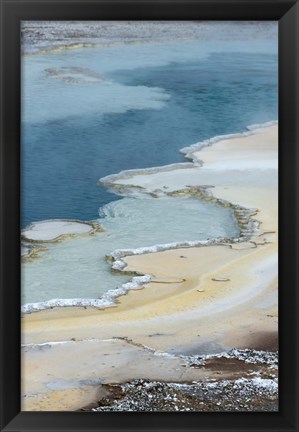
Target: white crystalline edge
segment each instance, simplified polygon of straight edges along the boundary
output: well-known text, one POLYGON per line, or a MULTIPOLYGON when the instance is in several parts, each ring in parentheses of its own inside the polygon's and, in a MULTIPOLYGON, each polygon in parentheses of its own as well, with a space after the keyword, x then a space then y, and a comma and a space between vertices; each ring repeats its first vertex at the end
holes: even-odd
POLYGON ((48 341, 50 342, 39 343, 33 344, 35 343, 21 344, 21 348, 25 348, 40 347, 63 345, 68 343, 71 341, 48 341))
POLYGON ((227 139, 244 137, 252 135, 264 128, 265 128, 279 124, 277 120, 273 120, 260 124, 254 124, 246 127, 247 131, 242 133, 236 133, 219 135, 209 139, 198 142, 180 149, 179 151, 184 154, 187 159, 192 159, 192 162, 187 162, 175 163, 163 166, 140 169, 125 170, 118 173, 109 175, 99 179, 99 183, 112 185, 118 181, 131 178, 137 175, 142 175, 153 174, 161 172, 166 172, 182 168, 193 168, 201 163, 197 159, 193 160, 193 153, 200 150, 202 148, 227 139))
POLYGON ((226 238, 222 237, 221 238, 217 238, 210 240, 204 240, 184 241, 162 244, 157 244, 152 246, 128 249, 115 249, 111 254, 107 255, 115 260, 112 265, 112 268, 117 269, 123 269, 126 265, 120 258, 127 256, 147 254, 148 253, 154 253, 173 249, 177 249, 186 247, 190 247, 203 246, 217 242, 226 240, 226 238))
MULTIPOLYGON (((128 282, 115 289, 110 290, 98 299, 85 299, 81 298, 65 299, 53 299, 45 301, 25 304, 21 308, 21 312, 25 314, 56 307, 68 307, 66 306, 82 307, 87 306, 102 309, 115 306, 115 298, 125 294, 131 289, 136 289, 152 280, 152 275, 146 274, 134 277, 128 282)), ((163 244, 159 244, 152 246, 133 249, 118 249, 107 255, 115 260, 112 264, 112 269, 120 271, 124 269, 127 265, 121 258, 128 256, 137 255, 162 251, 193 247, 204 246, 226 242, 229 238, 223 237, 210 240, 190 241, 186 241, 163 244)), ((239 238, 235 239, 230 239, 230 242, 239 242, 239 238)))
POLYGON ((54 240, 63 235, 70 234, 79 234, 86 233, 92 230, 93 226, 88 222, 77 221, 77 220, 50 219, 37 222, 34 222, 27 227, 21 231, 22 236, 29 241, 50 241, 54 240))
POLYGON ((161 252, 169 250, 173 250, 183 248, 187 248, 211 245, 229 241, 231 243, 237 243, 241 241, 239 238, 221 237, 217 237, 213 239, 204 240, 184 241, 162 244, 158 244, 151 246, 132 249, 116 249, 106 257, 112 258, 114 261, 112 264, 112 269, 117 270, 123 270, 126 266, 126 264, 121 258, 129 256, 138 255, 161 252))
MULTIPOLYGON (((217 243, 227 240, 226 238, 216 238, 212 240, 200 241, 184 241, 165 244, 159 244, 147 247, 142 247, 134 249, 118 249, 113 251, 109 256, 115 260, 112 265, 112 269, 121 271, 126 267, 126 263, 121 258, 126 256, 139 255, 181 248, 186 247, 194 247, 208 245, 217 243)), ((163 171, 164 172, 182 168, 193 168, 196 163, 179 163, 159 167, 155 167, 143 169, 138 169, 122 171, 118 174, 114 174, 101 178, 99 181, 104 184, 110 184, 122 179, 129 178, 135 175, 142 174, 152 174, 163 171)), ((206 145, 210 145, 221 140, 225 139, 245 136, 254 134, 259 130, 279 123, 275 120, 260 124, 250 125, 247 127, 248 131, 243 133, 217 136, 213 138, 180 150, 182 153, 186 149, 194 148, 192 146, 200 146, 199 149, 206 145)), ((238 238, 231 241, 238 242, 238 238)))
MULTIPOLYGON (((146 274, 144 275, 135 277, 129 282, 114 290, 110 290, 99 299, 83 299, 79 298, 71 299, 54 299, 46 301, 26 304, 21 307, 21 313, 29 313, 54 307, 81 306, 86 306, 95 307, 101 309, 108 307, 115 307, 114 299, 119 296, 124 294, 130 289, 135 289, 152 279, 151 275, 146 274)), ((215 238, 215 239, 203 241, 186 241, 163 244, 159 244, 148 247, 142 247, 134 249, 119 249, 112 252, 109 256, 114 259, 111 269, 118 270, 122 270, 127 266, 120 258, 131 255, 138 255, 187 247, 194 247, 208 245, 222 242, 227 240, 227 238, 215 238)), ((193 162, 177 163, 159 167, 154 167, 143 169, 137 169, 122 171, 120 173, 107 176, 99 180, 102 184, 110 184, 121 178, 129 178, 136 174, 151 173, 156 173, 162 171, 169 171, 181 168, 192 168, 197 165, 196 161, 193 162)), ((226 137, 232 137, 245 136, 253 134, 258 130, 272 125, 279 124, 276 120, 265 123, 252 125, 247 127, 248 131, 240 134, 222 135, 203 142, 202 143, 210 142, 205 145, 210 145, 226 137)), ((230 241, 237 242, 241 241, 237 238, 230 241)), ((190 148, 201 143, 198 143, 184 149, 190 148)))
MULTIPOLYGON (((115 289, 110 290, 98 299, 85 299, 81 298, 65 299, 53 299, 45 301, 25 304, 21 307, 21 311, 23 314, 35 312, 56 307, 66 307, 70 306, 77 307, 93 307, 101 309, 111 307, 115 307, 115 298, 125 294, 131 289, 136 289, 152 280, 152 276, 148 274, 134 277, 128 282, 115 289)), ((133 249, 121 249, 113 251, 109 256, 115 260, 112 265, 112 269, 117 270, 122 270, 126 267, 126 263, 121 258, 132 255, 138 255, 163 251, 185 247, 191 247, 204 246, 221 242, 227 240, 227 238, 216 238, 212 240, 198 241, 189 241, 165 244, 160 244, 152 246, 133 249)), ((237 239, 231 241, 237 241, 237 239)))
POLYGON ((70 306, 77 307, 94 307, 100 309, 116 306, 114 300, 121 295, 126 294, 128 290, 133 289, 137 289, 141 286, 151 281, 151 275, 144 275, 142 276, 137 276, 132 278, 132 280, 115 289, 111 290, 104 294, 101 298, 97 299, 84 299, 80 298, 68 299, 53 299, 46 301, 31 303, 26 304, 21 307, 21 313, 25 314, 35 312, 46 309, 57 307, 66 307, 70 306))
MULTIPOLYGON (((79 342, 75 339, 69 339, 71 340, 55 341, 51 341, 40 343, 29 343, 21 344, 21 348, 31 348, 47 346, 63 345, 66 344, 79 342)), ((110 342, 115 340, 113 339, 105 339, 87 338, 89 339, 80 340, 80 342, 110 342)))
MULTIPOLYGON (((141 169, 135 169, 122 171, 116 174, 112 174, 102 178, 98 181, 104 184, 114 183, 117 180, 129 178, 135 175, 144 174, 152 174, 163 171, 163 172, 170 171, 182 168, 194 168, 194 163, 190 162, 183 162, 181 163, 176 163, 158 167, 153 167, 141 169)), ((190 146, 181 149, 180 152, 187 153, 191 150, 194 151, 198 150, 204 146, 211 145, 222 140, 230 138, 246 136, 256 133, 259 130, 279 123, 275 120, 260 124, 255 124, 247 126, 248 132, 216 136, 210 139, 196 143, 190 146)), ((21 231, 23 235, 30 230, 34 231, 35 228, 40 228, 36 231, 41 231, 40 226, 44 224, 61 223, 89 225, 92 230, 92 225, 88 222, 75 220, 51 219, 32 223, 32 224, 21 231)), ((69 232, 60 232, 57 236, 71 233, 69 232)), ((155 246, 153 246, 152 252, 155 252, 155 246)), ((158 249, 164 245, 157 245, 158 249)), ((188 242, 192 248, 192 242, 188 242)), ((146 254, 148 248, 144 248, 146 254)), ((171 247, 174 244, 170 243, 171 247)), ((42 241, 42 238, 38 239, 42 241)))
MULTIPOLYGON (((238 349, 234 348, 228 351, 225 351, 217 354, 199 355, 189 355, 169 353, 170 352, 156 350, 146 345, 142 344, 137 345, 141 347, 146 351, 152 352, 155 356, 158 356, 176 359, 181 359, 184 361, 183 365, 189 366, 193 364, 202 366, 205 365, 205 360, 220 358, 236 359, 248 363, 254 364, 258 363, 262 363, 275 366, 278 364, 278 353, 269 351, 262 351, 251 349, 238 349)), ((132 343, 133 341, 127 340, 128 343, 132 343)))
MULTIPOLYGON (((204 355, 200 356, 191 355, 173 354, 163 351, 158 351, 144 344, 138 343, 137 346, 151 353, 155 356, 164 357, 174 359, 180 359, 185 361, 184 365, 189 366, 194 364, 194 360, 198 360, 197 365, 205 365, 204 360, 218 358, 227 358, 240 360, 250 364, 263 363, 269 365, 278 365, 278 352, 261 351, 250 349, 232 349, 228 351, 217 354, 204 355)), ((62 341, 51 341, 43 343, 38 343, 34 344, 30 343, 21 345, 22 348, 29 348, 60 345, 77 342, 76 340, 66 340, 62 341)), ((126 338, 121 338, 115 337, 111 339, 104 339, 90 338, 82 340, 81 342, 113 342, 117 340, 121 340, 133 345, 137 345, 133 341, 126 338)))
POLYGON ((259 124, 260 123, 250 125, 248 126, 247 127, 248 130, 255 131, 255 132, 261 129, 272 126, 277 125, 278 125, 278 120, 274 120, 263 123, 259 124))
POLYGON ((224 140, 235 138, 240 138, 252 135, 264 128, 265 128, 279 124, 277 120, 273 120, 262 124, 256 124, 250 125, 246 127, 247 131, 242 133, 227 134, 223 135, 219 135, 209 139, 195 143, 189 146, 180 149, 180 152, 184 154, 186 158, 193 159, 194 157, 194 153, 207 146, 211 146, 211 145, 224 140))
POLYGON ((260 351, 252 349, 238 349, 234 348, 228 351, 225 351, 217 354, 199 355, 192 355, 174 354, 163 351, 157 351, 143 344, 139 344, 147 351, 151 351, 155 356, 158 356, 172 358, 181 359, 185 361, 183 364, 188 366, 192 364, 201 365, 205 365, 205 360, 224 358, 232 359, 236 359, 244 362, 253 364, 260 363, 264 363, 270 365, 278 365, 278 352, 260 351))
POLYGON ((154 174, 162 171, 165 172, 174 170, 182 168, 194 168, 194 164, 190 162, 180 162, 162 166, 145 168, 139 169, 133 169, 120 171, 119 173, 113 174, 100 178, 99 182, 103 184, 111 184, 119 180, 124 179, 131 178, 136 175, 149 174, 154 174))

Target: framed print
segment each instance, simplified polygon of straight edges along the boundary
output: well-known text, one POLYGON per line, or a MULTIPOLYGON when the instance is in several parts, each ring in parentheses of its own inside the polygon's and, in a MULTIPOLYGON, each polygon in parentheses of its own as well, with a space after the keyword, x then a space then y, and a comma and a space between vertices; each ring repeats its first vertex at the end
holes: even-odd
POLYGON ((2 115, 1 120, 1 384, 2 388, 1 427, 2 431, 29 430, 148 430, 195 430, 298 431, 297 251, 298 81, 298 3, 294 1, 212 1, 178 2, 27 1, 1 0, 2 57, 1 82, 2 115))

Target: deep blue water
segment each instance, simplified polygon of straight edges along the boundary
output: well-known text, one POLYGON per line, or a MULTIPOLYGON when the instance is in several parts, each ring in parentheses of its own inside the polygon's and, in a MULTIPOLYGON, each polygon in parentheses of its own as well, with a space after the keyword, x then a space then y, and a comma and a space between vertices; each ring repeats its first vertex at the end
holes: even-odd
MULTIPOLYGON (((148 167, 162 165, 185 160, 179 152, 180 148, 220 134, 243 132, 247 125, 277 119, 278 82, 277 77, 277 54, 233 53, 215 53, 206 58, 191 62, 173 62, 167 65, 112 72, 108 76, 118 82, 132 86, 162 87, 171 97, 162 109, 129 110, 123 113, 99 114, 96 108, 87 112, 83 110, 80 116, 72 114, 61 119, 24 121, 22 135, 22 227, 33 221, 55 218, 63 218, 89 220, 97 218, 99 206, 120 198, 97 185, 98 178, 127 169, 148 167)), ((40 82, 41 89, 48 84, 40 82)), ((72 92, 76 92, 75 84, 72 92)))

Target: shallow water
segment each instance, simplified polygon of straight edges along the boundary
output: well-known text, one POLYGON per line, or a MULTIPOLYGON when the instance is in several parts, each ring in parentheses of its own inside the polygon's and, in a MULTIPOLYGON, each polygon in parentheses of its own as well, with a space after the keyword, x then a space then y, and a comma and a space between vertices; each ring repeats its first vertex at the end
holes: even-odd
POLYGON ((138 198, 124 198, 107 205, 102 209, 100 222, 105 229, 104 233, 73 239, 67 239, 60 243, 49 245, 49 251, 45 253, 39 258, 23 265, 22 274, 23 293, 22 303, 29 303, 57 298, 98 298, 104 293, 119 286, 132 278, 111 272, 111 265, 106 262, 105 257, 115 249, 135 248, 182 241, 204 240, 217 237, 238 236, 239 230, 231 210, 193 197, 159 198, 140 197, 138 198))
POLYGON ((118 198, 97 185, 98 179, 121 170, 162 165, 184 160, 179 152, 180 148, 219 134, 242 132, 249 123, 260 123, 277 118, 277 40, 251 40, 238 42, 178 41, 171 43, 129 45, 106 48, 84 48, 26 57, 22 61, 23 78, 22 125, 22 227, 33 221, 55 218, 70 218, 89 220, 97 217, 99 207, 118 198))
POLYGON ((243 36, 242 42, 235 38, 218 41, 182 41, 74 49, 26 57, 22 61, 22 114, 21 165, 22 187, 21 202, 23 227, 34 221, 57 218, 87 220, 97 219, 100 211, 100 221, 106 232, 68 240, 55 244, 49 244, 47 252, 22 266, 22 304, 46 301, 52 299, 102 299, 111 304, 111 298, 105 293, 127 282, 130 277, 113 273, 104 256, 118 249, 129 249, 183 241, 202 241, 219 237, 238 236, 239 230, 231 209, 205 202, 193 197, 153 198, 143 195, 121 199, 96 183, 100 178, 127 169, 152 167, 185 161, 179 150, 196 142, 222 134, 244 132, 247 125, 277 119, 277 42, 275 38, 246 40, 243 36))

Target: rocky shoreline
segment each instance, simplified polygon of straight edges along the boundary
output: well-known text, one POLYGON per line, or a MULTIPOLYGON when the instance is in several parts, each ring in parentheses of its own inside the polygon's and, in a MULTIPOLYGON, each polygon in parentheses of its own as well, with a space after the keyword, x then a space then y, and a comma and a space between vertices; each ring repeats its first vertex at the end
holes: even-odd
POLYGON ((23 315, 23 342, 24 370, 22 388, 23 410, 28 411, 165 411, 232 411, 278 411, 278 404, 277 241, 277 125, 257 131, 254 135, 221 141, 196 153, 195 157, 204 161, 203 166, 147 175, 138 175, 118 181, 125 188, 129 185, 145 188, 148 194, 165 189, 171 194, 192 189, 197 194, 199 185, 214 185, 212 199, 240 210, 240 228, 247 241, 239 243, 213 244, 203 247, 191 247, 137 255, 124 254, 125 271, 153 275, 154 279, 138 290, 129 290, 125 296, 119 297, 116 307, 99 310, 92 308, 55 308, 34 314, 23 315), (257 220, 251 218, 257 210, 257 220))
POLYGON ((213 412, 222 411, 243 412, 248 411, 252 412, 257 411, 278 411, 278 387, 277 380, 272 373, 269 378, 244 378, 236 380, 226 380, 205 382, 181 383, 165 383, 157 381, 137 380, 122 385, 112 384, 104 386, 105 391, 105 395, 90 407, 84 408, 79 411, 90 411, 94 412, 113 411, 132 412, 130 411, 145 412, 173 412, 178 411, 213 412))
POLYGON ((101 397, 94 403, 79 410, 96 412, 111 411, 164 412, 187 411, 206 412, 229 411, 278 411, 278 352, 273 352, 250 350, 233 350, 228 352, 209 356, 186 356, 186 367, 202 368, 217 371, 227 374, 225 379, 211 379, 207 381, 177 382, 167 382, 138 379, 122 384, 102 384, 101 389, 101 397), (242 378, 238 377, 242 370, 242 378))

